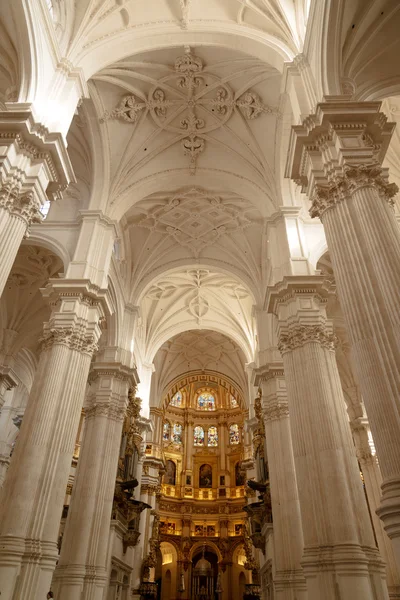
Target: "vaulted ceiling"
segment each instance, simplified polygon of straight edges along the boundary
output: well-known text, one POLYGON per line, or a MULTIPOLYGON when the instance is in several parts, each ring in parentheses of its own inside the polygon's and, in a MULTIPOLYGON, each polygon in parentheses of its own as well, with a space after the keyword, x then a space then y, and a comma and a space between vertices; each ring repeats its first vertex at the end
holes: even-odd
POLYGON ((190 330, 172 337, 160 347, 154 358, 155 371, 152 382, 152 397, 156 403, 164 394, 167 387, 171 381, 187 372, 199 370, 204 371, 216 371, 231 378, 242 390, 244 394, 247 386, 245 371, 245 364, 246 360, 243 352, 233 340, 225 335, 218 332, 207 330, 190 330))

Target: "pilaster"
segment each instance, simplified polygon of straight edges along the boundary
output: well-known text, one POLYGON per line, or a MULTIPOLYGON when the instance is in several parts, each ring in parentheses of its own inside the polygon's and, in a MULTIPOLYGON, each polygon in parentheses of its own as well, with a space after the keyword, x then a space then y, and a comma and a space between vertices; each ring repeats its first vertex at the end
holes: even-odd
POLYGON ((399 567, 400 563, 400 431, 400 322, 399 317, 400 295, 400 231, 391 206, 398 187, 388 182, 388 170, 381 167, 395 124, 387 122, 386 116, 380 112, 380 102, 334 102, 318 104, 316 113, 310 116, 300 125, 293 128, 287 175, 298 182, 311 200, 310 216, 320 218, 324 226, 341 306, 345 317, 356 372, 377 450, 382 476, 382 501, 378 511, 387 532, 393 541, 399 567))
POLYGON ((335 337, 332 325, 326 315, 326 306, 334 290, 319 277, 287 278, 269 290, 269 310, 277 316, 278 344, 283 360, 287 388, 289 412, 304 538, 303 570, 306 578, 309 600, 325 599, 330 600, 365 600, 388 599, 384 566, 376 548, 347 417, 335 356, 335 337))
POLYGON ((78 600, 88 599, 93 600, 102 600, 107 580, 107 551, 116 475, 123 421, 128 403, 128 388, 136 388, 137 383, 134 372, 119 364, 94 362, 89 379, 90 387, 85 414, 86 421, 81 451, 58 565, 54 575, 54 591, 59 599, 78 600))
POLYGON ((301 562, 304 545, 294 459, 290 429, 288 404, 286 386, 283 367, 283 363, 272 363, 258 368, 254 373, 254 383, 262 389, 261 406, 265 429, 265 436, 267 447, 274 532, 274 561, 275 573, 274 582, 277 600, 307 600, 306 581, 301 566, 301 562))
POLYGON ((64 281, 58 288, 55 281, 45 291, 53 310, 50 319, 44 326, 44 334, 40 344, 42 349, 38 367, 11 464, 3 487, 0 514, 0 588, 1 596, 7 600, 18 597, 44 597, 49 589, 52 575, 58 556, 57 539, 64 498, 91 359, 101 333, 100 322, 107 310, 105 294, 101 295, 86 282, 77 282, 70 289, 64 281))

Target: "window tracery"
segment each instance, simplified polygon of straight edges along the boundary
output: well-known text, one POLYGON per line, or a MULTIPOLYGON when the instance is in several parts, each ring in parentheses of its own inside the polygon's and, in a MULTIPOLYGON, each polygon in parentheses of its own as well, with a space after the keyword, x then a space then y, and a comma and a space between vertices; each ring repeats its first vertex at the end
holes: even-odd
POLYGON ((235 445, 240 443, 240 432, 238 424, 231 424, 229 428, 229 441, 231 445, 235 445))
POLYGON ((218 431, 217 427, 213 426, 210 426, 208 430, 207 436, 208 446, 214 447, 218 446, 218 431))
POLYGON ((200 426, 196 426, 194 429, 194 446, 203 446, 204 444, 204 429, 200 426))
POLYGON ((209 392, 203 392, 198 396, 197 401, 197 409, 207 411, 212 411, 216 409, 215 401, 215 397, 209 392))

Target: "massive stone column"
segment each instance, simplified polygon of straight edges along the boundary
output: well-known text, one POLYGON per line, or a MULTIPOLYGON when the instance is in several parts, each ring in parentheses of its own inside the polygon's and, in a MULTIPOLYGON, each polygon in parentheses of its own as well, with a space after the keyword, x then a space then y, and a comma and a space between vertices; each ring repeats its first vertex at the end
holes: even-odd
POLYGON ((323 224, 334 271, 340 303, 346 320, 354 365, 376 447, 383 479, 381 504, 378 512, 395 547, 398 562, 400 566, 400 279, 400 232, 391 204, 398 187, 388 183, 388 172, 381 165, 394 128, 379 111, 380 102, 331 102, 318 105, 316 114, 308 117, 301 126, 294 127, 287 174, 301 183, 311 200, 311 216, 320 218, 323 224))
POLYGON ((356 449, 356 453, 362 472, 372 520, 379 549, 382 557, 386 563, 387 581, 390 600, 400 600, 400 576, 395 557, 393 545, 391 541, 384 530, 383 524, 376 513, 380 500, 380 487, 382 482, 382 478, 379 467, 376 454, 373 454, 368 434, 368 420, 362 417, 358 417, 350 422, 356 449))
POLYGON ((29 229, 32 224, 41 221, 40 209, 47 201, 60 198, 63 190, 74 177, 64 140, 60 134, 44 132, 35 121, 31 112, 25 108, 20 110, 0 111, 0 297, 23 238, 29 236, 29 229))
POLYGON ((50 285, 47 290, 53 309, 49 322, 45 324, 40 360, 14 453, 1 494, 0 503, 0 591, 2 600, 15 600, 19 598, 46 598, 58 556, 57 539, 63 504, 91 359, 100 335, 99 321, 103 316, 103 300, 89 284, 74 282, 73 288, 64 280, 50 285))
MULTIPOLYGON (((107 580, 107 552, 110 530, 110 524, 123 422, 128 400, 128 390, 137 384, 136 373, 120 364, 94 363, 89 380, 90 384, 87 406, 85 410, 85 427, 81 451, 63 541, 59 562, 54 575, 53 589, 57 598, 61 600, 102 600, 107 580)), ((133 393, 132 402, 136 401, 133 393)))
POLYGON ((301 565, 304 544, 298 492, 290 428, 286 386, 282 364, 271 364, 258 368, 255 373, 255 384, 261 387, 262 393, 262 410, 265 426, 265 436, 269 461, 269 471, 274 532, 275 564, 275 572, 274 583, 277 600, 307 600, 307 594, 306 583, 301 565))
POLYGON ((283 358, 288 397, 291 430, 304 537, 304 551, 302 564, 307 583, 309 600, 375 600, 388 598, 384 566, 376 547, 346 412, 335 356, 335 339, 331 322, 326 318, 326 307, 331 291, 321 277, 287 277, 269 291, 268 308, 278 316, 278 346, 283 358))

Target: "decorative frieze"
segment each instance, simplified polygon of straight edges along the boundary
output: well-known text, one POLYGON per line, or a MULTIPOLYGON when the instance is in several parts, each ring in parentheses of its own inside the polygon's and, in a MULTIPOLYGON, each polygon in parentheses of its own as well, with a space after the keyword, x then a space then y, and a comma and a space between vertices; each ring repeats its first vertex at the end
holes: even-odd
POLYGON ((369 165, 359 164, 360 165, 345 166, 343 170, 343 175, 335 175, 327 186, 317 185, 315 186, 312 198, 312 205, 309 212, 311 217, 317 217, 322 218, 323 214, 328 210, 347 199, 355 192, 364 187, 373 187, 378 191, 379 195, 389 202, 390 206, 394 204, 394 197, 398 191, 398 186, 394 183, 388 183, 387 178, 386 169, 382 169, 379 164, 373 164, 369 165))
POLYGON ((278 346, 281 354, 294 350, 303 346, 308 343, 318 343, 325 348, 331 351, 334 351, 337 344, 337 337, 323 326, 319 325, 295 325, 287 332, 282 332, 279 337, 278 346))

